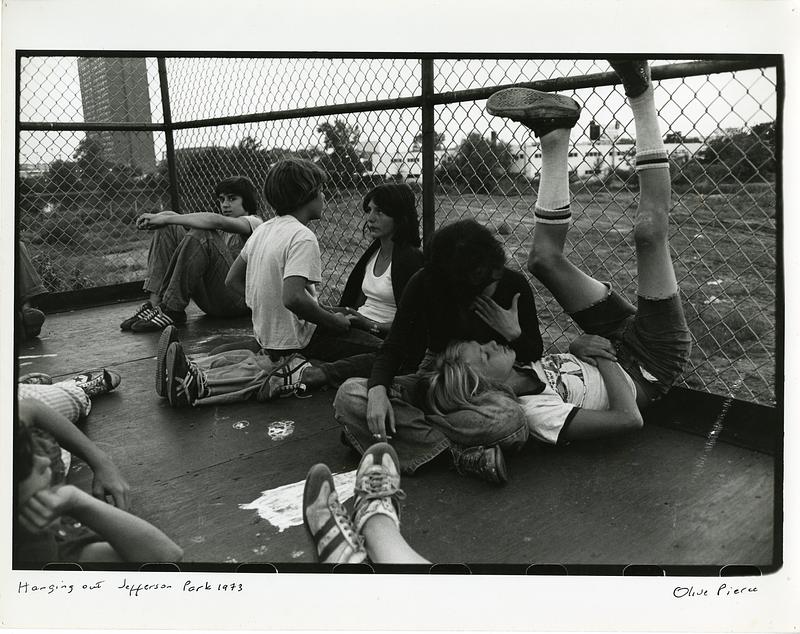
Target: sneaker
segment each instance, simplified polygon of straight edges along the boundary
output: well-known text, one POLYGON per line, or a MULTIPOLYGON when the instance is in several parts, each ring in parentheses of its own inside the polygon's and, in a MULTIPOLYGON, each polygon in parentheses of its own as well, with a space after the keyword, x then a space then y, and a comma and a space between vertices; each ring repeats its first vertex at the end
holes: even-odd
POLYGON ((526 88, 510 88, 496 92, 489 97, 486 104, 486 110, 491 115, 509 118, 515 121, 522 123, 533 130, 536 136, 540 137, 555 129, 571 129, 578 121, 581 111, 580 105, 573 98, 526 88))
POLYGON ((169 403, 172 407, 191 406, 206 393, 205 377, 203 372, 187 359, 179 342, 172 342, 167 349, 166 362, 167 386, 167 396, 169 403))
POLYGON ((503 453, 498 445, 487 447, 479 446, 467 448, 461 448, 451 447, 453 463, 458 473, 463 474, 475 475, 479 478, 494 484, 505 484, 508 479, 503 453))
POLYGON ((650 68, 647 60, 640 59, 636 60, 622 59, 608 59, 609 63, 622 82, 625 94, 630 98, 634 98, 645 92, 650 85, 651 81, 650 68))
POLYGON ((271 371, 266 384, 266 390, 262 390, 259 400, 269 400, 292 396, 303 396, 307 390, 307 386, 301 381, 303 370, 312 365, 298 353, 289 356, 271 371))
POLYGON ((18 383, 25 384, 38 384, 51 385, 53 381, 51 376, 45 373, 34 372, 36 373, 28 373, 24 375, 19 377, 18 383))
POLYGON ((175 326, 169 325, 163 331, 160 337, 157 349, 156 364, 156 383, 155 388, 158 395, 167 398, 167 393, 168 385, 166 367, 167 350, 172 343, 178 341, 177 330, 175 326))
POLYGON ((138 320, 132 324, 131 329, 134 332, 156 332, 162 330, 168 326, 185 323, 186 319, 185 311, 168 311, 159 306, 153 312, 148 318, 138 320))
POLYGON ((116 372, 106 369, 95 371, 85 372, 71 378, 71 380, 87 394, 90 398, 110 392, 117 388, 121 382, 121 376, 116 372))
POLYGON ((314 544, 320 563, 333 564, 348 563, 352 564, 364 562, 367 558, 363 538, 356 533, 349 515, 339 500, 331 472, 325 464, 317 464, 311 468, 306 478, 303 497, 303 516, 304 524, 314 544))
POLYGON ((150 301, 145 301, 132 316, 120 323, 120 330, 127 331, 131 330, 132 325, 140 320, 149 319, 155 311, 153 306, 150 301))
POLYGON ((388 516, 399 529, 399 500, 404 499, 406 494, 400 489, 399 459, 395 451, 387 442, 373 444, 366 450, 357 469, 355 481, 354 525, 357 533, 362 535, 364 526, 368 519, 377 514, 388 516))

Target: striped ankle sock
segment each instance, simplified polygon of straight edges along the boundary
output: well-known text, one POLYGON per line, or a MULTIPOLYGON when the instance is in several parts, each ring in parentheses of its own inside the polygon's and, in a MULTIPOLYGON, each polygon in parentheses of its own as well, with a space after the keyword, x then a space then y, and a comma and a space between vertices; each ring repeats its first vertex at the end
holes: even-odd
POLYGON ((634 98, 629 99, 634 118, 636 137, 636 171, 649 169, 669 167, 666 149, 661 135, 655 103, 652 84, 645 92, 634 98))
POLYGON ((569 145, 569 130, 558 129, 551 132, 541 137, 542 166, 540 174, 540 182, 534 209, 536 222, 547 224, 568 224, 571 218, 568 157, 569 145))

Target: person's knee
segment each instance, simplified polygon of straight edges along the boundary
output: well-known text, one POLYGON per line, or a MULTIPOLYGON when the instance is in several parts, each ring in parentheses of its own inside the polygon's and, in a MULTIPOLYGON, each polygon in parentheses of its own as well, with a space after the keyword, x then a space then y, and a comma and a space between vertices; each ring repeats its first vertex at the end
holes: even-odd
POLYGON ((637 249, 659 246, 666 244, 668 237, 668 221, 667 214, 662 210, 652 208, 648 209, 641 209, 637 217, 634 229, 634 239, 637 249))
POLYGON ((366 417, 367 401, 368 394, 367 379, 361 378, 349 378, 337 390, 333 405, 336 418, 343 415, 366 417))
POLYGON ((563 252, 553 247, 543 246, 538 246, 530 251, 527 264, 529 271, 535 276, 539 276, 550 271, 559 270, 564 268, 567 259, 563 252))

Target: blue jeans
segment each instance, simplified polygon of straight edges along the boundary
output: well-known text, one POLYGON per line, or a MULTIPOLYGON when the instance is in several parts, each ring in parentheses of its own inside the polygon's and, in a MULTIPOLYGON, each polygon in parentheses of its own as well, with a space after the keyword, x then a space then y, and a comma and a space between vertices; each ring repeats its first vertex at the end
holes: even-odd
MULTIPOLYGON (((269 398, 268 382, 270 374, 282 359, 296 352, 307 357, 331 362, 328 366, 337 366, 336 360, 346 356, 351 359, 360 358, 353 367, 364 367, 367 360, 371 358, 382 340, 363 331, 353 330, 341 335, 333 335, 318 327, 306 348, 298 350, 262 350, 255 339, 215 347, 209 355, 193 357, 192 361, 202 370, 209 392, 208 396, 198 400, 197 405, 213 405, 243 401, 252 398, 261 401, 269 398)), ((339 372, 346 372, 349 365, 339 365, 339 372)))
MULTIPOLYGON (((395 420, 395 432, 390 442, 397 452, 402 472, 410 474, 448 449, 482 446, 499 445, 504 451, 515 451, 520 449, 528 439, 528 428, 521 408, 497 408, 489 406, 479 410, 464 410, 443 416, 425 412, 419 389, 420 373, 397 377, 389 392, 395 420)), ((348 440, 356 450, 363 454, 375 441, 368 427, 366 419, 368 392, 367 379, 353 378, 344 382, 337 392, 334 402, 334 414, 348 440)))
POLYGON ((238 253, 233 253, 229 250, 221 233, 215 230, 189 229, 176 225, 167 225, 156 230, 152 239, 148 256, 148 267, 144 287, 145 291, 160 294, 163 306, 168 310, 179 312, 185 310, 191 298, 206 314, 217 317, 233 317, 246 315, 249 311, 244 297, 230 290, 225 284, 227 274, 238 253))

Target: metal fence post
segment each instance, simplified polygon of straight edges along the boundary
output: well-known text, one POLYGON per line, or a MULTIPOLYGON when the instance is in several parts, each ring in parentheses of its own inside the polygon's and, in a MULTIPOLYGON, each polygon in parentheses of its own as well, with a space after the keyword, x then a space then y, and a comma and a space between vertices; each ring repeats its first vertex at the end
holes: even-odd
POLYGON ((174 131, 172 125, 171 112, 166 65, 164 57, 157 57, 160 88, 162 103, 162 108, 165 130, 166 154, 168 173, 171 204, 173 211, 180 212, 179 184, 178 180, 174 144, 174 131))
POLYGON ((435 229, 435 152, 434 112, 433 97, 434 93, 433 64, 433 59, 429 58, 421 58, 422 118, 422 215, 423 243, 426 243, 428 239, 435 229))

